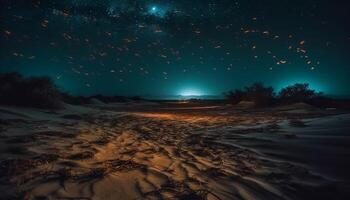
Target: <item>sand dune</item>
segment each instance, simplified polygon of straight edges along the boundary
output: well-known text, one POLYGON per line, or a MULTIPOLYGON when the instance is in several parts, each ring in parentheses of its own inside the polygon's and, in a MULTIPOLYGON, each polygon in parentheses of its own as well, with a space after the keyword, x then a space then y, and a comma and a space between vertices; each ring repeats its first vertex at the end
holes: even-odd
POLYGON ((349 173, 344 168, 348 163, 343 161, 349 153, 349 126, 345 126, 350 119, 350 115, 342 115, 340 124, 334 125, 340 117, 329 117, 330 113, 301 113, 293 112, 285 113, 281 110, 255 111, 246 111, 217 107, 219 106, 191 109, 178 107, 170 111, 162 109, 162 105, 152 105, 152 113, 141 104, 135 111, 119 105, 111 109, 112 105, 97 107, 77 107, 67 105, 65 110, 53 112, 41 110, 0 107, 1 119, 0 139, 1 161, 0 165, 2 198, 7 199, 191 199, 248 199, 347 199, 349 186, 349 173), (322 140, 312 143, 315 137, 305 139, 310 135, 322 129, 322 137, 343 136, 342 147, 337 139, 334 144, 327 144, 333 150, 322 150, 333 159, 326 158, 321 162, 306 161, 312 158, 312 154, 308 155, 304 151, 315 151, 322 140), (330 166, 328 162, 344 165, 340 174, 332 173, 338 169, 335 165, 330 171, 325 167, 316 167, 320 165, 330 166), (325 127, 338 127, 336 135, 332 135, 335 129, 325 127), (309 146, 309 149, 298 150, 309 146))

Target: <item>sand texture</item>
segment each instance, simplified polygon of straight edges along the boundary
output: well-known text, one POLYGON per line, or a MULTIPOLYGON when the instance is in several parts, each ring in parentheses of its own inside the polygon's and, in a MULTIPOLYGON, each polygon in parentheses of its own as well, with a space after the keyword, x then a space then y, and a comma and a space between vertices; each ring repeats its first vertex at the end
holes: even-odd
POLYGON ((217 106, 199 105, 192 106, 174 105, 135 105, 67 106, 66 110, 52 111, 6 107, 0 107, 0 181, 1 199, 145 199, 186 199, 190 200, 205 199, 211 200, 300 199, 349 199, 350 139, 350 115, 336 111, 330 112, 306 108, 288 108, 260 110, 245 110, 222 105, 217 106))

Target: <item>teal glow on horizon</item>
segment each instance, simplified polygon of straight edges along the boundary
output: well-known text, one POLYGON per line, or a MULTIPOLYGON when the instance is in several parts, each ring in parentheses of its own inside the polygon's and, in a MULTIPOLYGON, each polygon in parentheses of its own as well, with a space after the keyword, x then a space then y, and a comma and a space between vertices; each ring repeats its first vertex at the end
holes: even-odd
POLYGON ((198 89, 192 88, 188 88, 183 90, 179 93, 180 96, 187 97, 202 96, 206 95, 201 91, 198 89))

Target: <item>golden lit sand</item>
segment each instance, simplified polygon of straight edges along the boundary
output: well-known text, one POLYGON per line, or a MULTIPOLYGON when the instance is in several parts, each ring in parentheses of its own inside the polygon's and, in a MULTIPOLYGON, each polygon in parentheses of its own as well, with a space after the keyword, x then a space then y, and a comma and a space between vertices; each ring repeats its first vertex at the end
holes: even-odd
MULTIPOLYGON (((253 134, 279 134, 282 139, 286 134, 278 124, 289 118, 295 118, 297 115, 289 115, 273 112, 262 112, 250 113, 235 111, 225 112, 210 109, 206 112, 196 109, 183 112, 179 108, 169 112, 160 109, 156 112, 139 111, 135 112, 118 112, 93 109, 83 113, 75 112, 81 116, 82 120, 60 119, 61 114, 52 114, 51 118, 43 120, 34 120, 30 118, 6 120, 1 139, 1 170, 2 190, 7 199, 16 198, 34 199, 39 198, 60 199, 216 199, 305 199, 317 197, 322 194, 322 186, 332 183, 325 178, 315 174, 302 166, 269 157, 255 149, 242 147, 247 137, 253 134)), ((252 136, 249 140, 253 144, 257 139, 252 136)))

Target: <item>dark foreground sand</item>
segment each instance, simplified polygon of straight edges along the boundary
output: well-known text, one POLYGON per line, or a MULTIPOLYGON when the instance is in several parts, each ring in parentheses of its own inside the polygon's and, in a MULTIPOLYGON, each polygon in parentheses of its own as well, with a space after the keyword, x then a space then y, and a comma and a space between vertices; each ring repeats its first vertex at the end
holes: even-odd
POLYGON ((345 112, 334 110, 322 110, 302 105, 258 110, 220 105, 163 104, 149 103, 126 105, 119 104, 109 105, 73 106, 67 105, 65 110, 53 112, 45 110, 27 109, 1 106, 0 111, 0 183, 1 199, 187 199, 191 200, 204 199, 245 199, 249 200, 258 199, 350 199, 350 115, 345 112))

